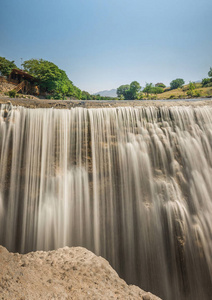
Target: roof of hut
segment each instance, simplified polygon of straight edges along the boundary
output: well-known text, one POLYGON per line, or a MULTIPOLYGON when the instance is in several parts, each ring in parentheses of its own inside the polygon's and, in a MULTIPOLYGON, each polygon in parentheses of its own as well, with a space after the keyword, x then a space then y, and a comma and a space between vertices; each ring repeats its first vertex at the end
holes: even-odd
POLYGON ((12 69, 10 76, 12 74, 22 75, 21 76, 26 79, 31 79, 29 80, 33 81, 31 80, 36 81, 38 80, 34 78, 36 77, 34 77, 28 73, 23 71, 24 70, 16 69, 12 69))

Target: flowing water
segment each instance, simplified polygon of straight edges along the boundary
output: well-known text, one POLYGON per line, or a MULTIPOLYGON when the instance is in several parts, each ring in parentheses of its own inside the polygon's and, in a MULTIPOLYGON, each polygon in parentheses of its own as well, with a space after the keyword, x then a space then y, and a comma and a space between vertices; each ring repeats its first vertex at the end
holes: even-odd
POLYGON ((47 250, 65 246, 82 246, 106 258, 123 278, 129 283, 133 283, 160 296, 165 300, 210 300, 212 293, 212 106, 140 107, 103 108, 93 109, 75 108, 70 110, 48 109, 30 109, 1 105, 0 116, 0 243, 12 251, 26 252, 39 249, 47 250))

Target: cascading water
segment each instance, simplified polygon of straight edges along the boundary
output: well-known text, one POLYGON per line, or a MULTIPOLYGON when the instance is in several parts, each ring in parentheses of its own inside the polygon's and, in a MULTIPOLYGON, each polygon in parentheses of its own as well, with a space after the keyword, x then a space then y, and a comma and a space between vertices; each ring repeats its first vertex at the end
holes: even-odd
POLYGON ((0 112, 0 243, 12 251, 26 252, 39 249, 47 250, 65 246, 83 246, 106 258, 124 279, 156 294, 166 300, 210 300, 212 293, 212 106, 193 107, 185 106, 167 107, 107 108, 89 109, 77 108, 69 110, 49 109, 29 109, 2 105, 0 112))

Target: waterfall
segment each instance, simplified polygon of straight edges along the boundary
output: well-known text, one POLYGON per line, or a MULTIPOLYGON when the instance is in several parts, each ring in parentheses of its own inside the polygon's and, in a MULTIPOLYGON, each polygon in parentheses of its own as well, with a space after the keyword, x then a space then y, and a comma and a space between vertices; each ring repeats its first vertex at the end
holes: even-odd
POLYGON ((212 293, 212 106, 184 106, 99 108, 49 109, 30 109, 8 105, 1 105, 0 112, 0 243, 11 251, 28 252, 34 250, 48 250, 66 246, 82 246, 107 259, 123 279, 156 294, 166 300, 210 300, 212 293))

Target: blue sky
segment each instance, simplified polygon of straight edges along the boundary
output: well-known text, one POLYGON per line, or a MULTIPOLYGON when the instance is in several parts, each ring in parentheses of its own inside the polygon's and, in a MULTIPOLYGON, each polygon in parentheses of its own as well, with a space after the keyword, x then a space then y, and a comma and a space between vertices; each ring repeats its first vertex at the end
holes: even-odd
POLYGON ((0 55, 16 62, 20 68, 21 59, 41 58, 53 62, 66 72, 76 86, 91 93, 102 90, 116 88, 122 84, 127 84, 136 79, 143 87, 148 82, 156 83, 163 82, 168 85, 170 81, 178 77, 183 78, 186 82, 199 80, 207 76, 207 72, 212 65, 212 0, 207 0, 117 0, 0 0, 0 55))

